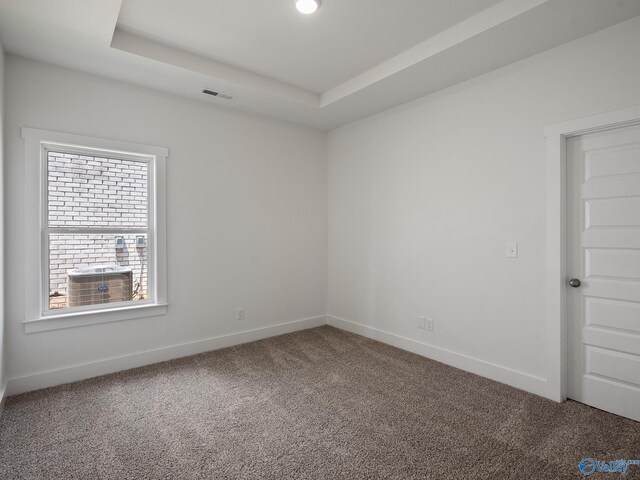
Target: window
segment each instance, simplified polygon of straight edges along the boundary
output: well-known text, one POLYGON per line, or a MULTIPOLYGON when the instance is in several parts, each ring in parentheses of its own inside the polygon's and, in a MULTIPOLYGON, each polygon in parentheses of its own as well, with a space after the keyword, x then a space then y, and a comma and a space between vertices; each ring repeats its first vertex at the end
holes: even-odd
POLYGON ((25 331, 32 332, 162 314, 166 312, 165 209, 164 177, 167 149, 24 128, 26 167, 27 279, 25 295, 25 331))

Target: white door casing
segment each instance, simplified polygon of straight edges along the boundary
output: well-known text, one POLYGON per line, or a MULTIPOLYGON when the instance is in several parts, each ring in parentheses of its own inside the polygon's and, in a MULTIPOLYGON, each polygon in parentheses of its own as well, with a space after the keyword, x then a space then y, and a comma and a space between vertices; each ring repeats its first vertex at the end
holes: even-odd
POLYGON ((547 236, 546 249, 547 266, 545 303, 546 307, 545 323, 546 337, 545 347, 543 353, 546 360, 546 397, 557 402, 567 399, 567 314, 566 309, 567 275, 566 266, 567 256, 566 233, 566 144, 568 139, 574 136, 626 126, 640 124, 640 104, 629 107, 565 121, 547 126, 543 130, 546 143, 547 236))
POLYGON ((581 285, 575 289, 566 285, 567 325, 567 396, 578 401, 640 421, 640 125, 633 125, 568 138, 566 143, 567 179, 566 191, 567 213, 567 252, 566 276, 580 279, 581 285))

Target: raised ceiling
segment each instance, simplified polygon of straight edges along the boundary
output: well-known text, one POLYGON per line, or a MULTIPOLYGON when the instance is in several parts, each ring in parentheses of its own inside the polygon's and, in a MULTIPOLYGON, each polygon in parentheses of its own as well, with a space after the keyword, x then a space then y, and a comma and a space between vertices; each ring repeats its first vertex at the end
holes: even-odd
POLYGON ((324 0, 316 15, 302 16, 293 7, 292 0, 58 0, 0 0, 0 40, 10 53, 238 109, 324 129, 332 128, 436 91, 639 15, 640 0, 324 0), (202 88, 221 91, 235 97, 229 101, 201 95, 202 88))
POLYGON ((277 80, 286 84, 320 94, 342 83, 388 59, 499 2, 492 0, 326 0, 314 15, 300 15, 294 7, 294 0, 157 0, 123 0, 117 28, 193 53, 277 80))

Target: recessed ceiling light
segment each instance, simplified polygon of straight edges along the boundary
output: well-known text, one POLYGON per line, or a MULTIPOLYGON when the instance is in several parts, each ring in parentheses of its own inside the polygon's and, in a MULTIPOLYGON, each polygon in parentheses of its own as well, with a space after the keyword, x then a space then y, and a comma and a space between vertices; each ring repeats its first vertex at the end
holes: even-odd
POLYGON ((295 4, 298 11, 304 14, 309 14, 314 13, 318 9, 319 5, 319 0, 296 0, 295 4))

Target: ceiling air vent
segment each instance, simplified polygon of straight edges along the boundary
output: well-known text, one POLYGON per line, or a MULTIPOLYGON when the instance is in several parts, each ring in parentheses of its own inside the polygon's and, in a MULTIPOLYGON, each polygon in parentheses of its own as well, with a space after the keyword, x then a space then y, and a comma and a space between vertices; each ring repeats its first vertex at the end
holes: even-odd
POLYGON ((205 94, 213 96, 219 98, 227 100, 231 100, 233 98, 232 96, 221 93, 207 89, 203 89, 202 92, 205 94))

